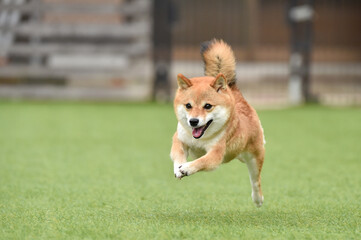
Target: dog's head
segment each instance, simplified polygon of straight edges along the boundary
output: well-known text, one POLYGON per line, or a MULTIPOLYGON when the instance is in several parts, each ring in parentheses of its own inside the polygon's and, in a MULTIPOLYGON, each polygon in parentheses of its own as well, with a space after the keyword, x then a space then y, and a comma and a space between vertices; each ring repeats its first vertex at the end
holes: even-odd
POLYGON ((229 119, 234 106, 234 99, 228 86, 226 78, 221 73, 214 77, 207 76, 189 79, 179 73, 178 78, 178 88, 174 102, 174 107, 178 120, 183 127, 190 132, 195 139, 203 138, 205 139, 211 137, 224 128, 229 119))

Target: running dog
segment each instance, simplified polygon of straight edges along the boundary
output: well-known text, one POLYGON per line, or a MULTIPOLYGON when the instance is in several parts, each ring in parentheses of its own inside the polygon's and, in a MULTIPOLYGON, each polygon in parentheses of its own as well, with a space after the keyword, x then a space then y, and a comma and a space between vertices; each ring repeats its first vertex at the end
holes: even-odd
POLYGON ((170 156, 174 163, 174 171, 175 177, 180 179, 198 172, 214 170, 222 163, 226 163, 234 159, 238 159, 247 164, 252 190, 252 198, 257 207, 261 206, 264 198, 262 193, 260 176, 265 154, 263 129, 257 114, 244 98, 236 85, 235 60, 233 51, 224 41, 215 39, 201 44, 201 53, 205 66, 205 76, 200 77, 188 78, 181 74, 177 76, 178 87, 174 102, 174 108, 178 121, 177 130, 174 135, 170 156), (187 162, 188 155, 196 160, 187 162))

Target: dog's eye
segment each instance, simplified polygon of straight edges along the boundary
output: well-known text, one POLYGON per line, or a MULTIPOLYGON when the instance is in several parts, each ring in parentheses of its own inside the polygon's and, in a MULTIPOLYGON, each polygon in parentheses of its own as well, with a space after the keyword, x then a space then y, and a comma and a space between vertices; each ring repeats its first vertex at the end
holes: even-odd
POLYGON ((190 103, 188 103, 184 106, 188 109, 191 109, 192 107, 190 103))
POLYGON ((208 110, 212 108, 212 105, 207 103, 203 106, 205 107, 203 108, 208 110))

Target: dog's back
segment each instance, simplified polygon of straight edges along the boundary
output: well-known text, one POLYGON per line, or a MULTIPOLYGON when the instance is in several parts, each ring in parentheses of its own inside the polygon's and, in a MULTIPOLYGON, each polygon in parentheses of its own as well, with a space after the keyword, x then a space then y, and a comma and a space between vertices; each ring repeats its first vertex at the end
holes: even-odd
POLYGON ((263 148, 263 130, 260 126, 257 114, 253 107, 249 105, 236 85, 236 74, 235 70, 236 64, 235 57, 233 52, 229 45, 222 40, 213 39, 213 40, 205 42, 201 44, 201 53, 204 63, 204 75, 215 77, 221 73, 226 77, 228 85, 232 91, 235 101, 234 109, 235 117, 239 119, 241 123, 234 132, 232 129, 232 134, 247 135, 258 144, 261 144, 260 148, 263 148), (258 136, 262 135, 262 139, 258 136), (259 134, 261 130, 262 134, 259 134))

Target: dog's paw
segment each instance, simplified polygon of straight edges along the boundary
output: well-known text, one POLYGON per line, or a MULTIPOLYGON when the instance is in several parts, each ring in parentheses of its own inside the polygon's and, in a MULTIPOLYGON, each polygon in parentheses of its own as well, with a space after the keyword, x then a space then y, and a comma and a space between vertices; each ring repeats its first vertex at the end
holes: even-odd
POLYGON ((174 164, 174 174, 176 178, 181 179, 186 176, 188 176, 195 173, 196 171, 197 170, 193 168, 190 161, 182 164, 174 164))
POLYGON ((180 170, 180 166, 182 165, 178 164, 174 164, 174 176, 179 179, 180 179, 185 176, 183 174, 180 170))
POLYGON ((182 177, 191 175, 195 173, 196 171, 197 170, 193 168, 191 164, 193 162, 188 162, 186 163, 185 163, 179 166, 179 170, 182 174, 182 177))
POLYGON ((262 206, 264 199, 263 195, 261 193, 257 192, 252 192, 252 199, 256 206, 257 208, 258 206, 258 208, 262 206))

